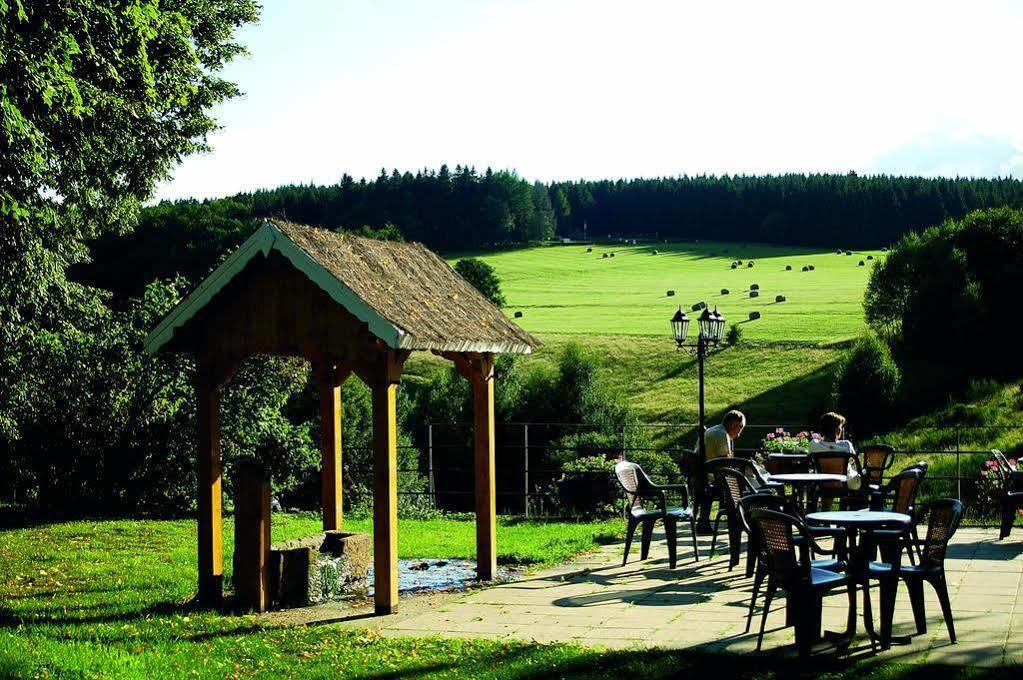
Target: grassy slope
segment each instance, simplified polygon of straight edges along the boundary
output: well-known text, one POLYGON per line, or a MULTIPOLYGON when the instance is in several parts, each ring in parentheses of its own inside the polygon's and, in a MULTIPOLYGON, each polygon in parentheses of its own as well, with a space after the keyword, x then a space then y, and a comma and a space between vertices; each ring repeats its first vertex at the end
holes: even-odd
POLYGON ((668 321, 679 303, 688 311, 697 300, 718 306, 729 320, 743 322, 750 311, 761 311, 761 320, 743 323, 748 340, 829 342, 854 337, 863 332, 862 297, 871 262, 860 268, 857 263, 876 251, 837 256, 834 251, 735 243, 676 243, 632 246, 595 245, 589 254, 586 246, 557 246, 475 254, 496 268, 508 301, 508 312, 522 311, 521 325, 534 333, 665 336, 669 331, 668 321), (754 268, 729 269, 733 259, 755 260, 754 268), (759 283, 761 295, 753 300, 748 297, 748 286, 759 283), (774 303, 776 294, 786 295, 786 303, 774 303), (801 272, 802 265, 815 265, 814 272, 801 272), (676 297, 665 296, 668 289, 676 290, 676 297), (719 294, 722 288, 730 289, 729 296, 719 294), (617 256, 605 259, 601 255, 612 252, 617 256))
MULTIPOLYGON (((852 663, 836 669, 829 657, 811 665, 774 660, 766 667, 762 657, 713 656, 687 651, 598 652, 571 645, 548 645, 482 640, 385 638, 371 630, 344 630, 332 625, 269 628, 265 619, 189 609, 184 603, 195 588, 193 523, 166 521, 104 521, 71 523, 0 532, 4 568, 0 573, 0 677, 321 677, 405 677, 510 678, 635 676, 654 678, 705 675, 711 667, 731 677, 772 679, 790 677, 798 671, 812 678, 825 669, 831 678, 913 678, 924 670, 890 664, 852 663)), ((428 546, 424 555, 456 554, 463 549, 461 532, 436 534, 436 526, 402 522, 406 536, 417 537, 402 543, 406 556, 428 546)), ((511 545, 522 539, 522 549, 541 557, 543 548, 527 531, 516 539, 502 526, 503 543, 511 545)), ((1011 677, 1010 671, 941 670, 942 677, 1011 677)), ((277 523, 276 538, 303 531, 308 518, 287 518, 277 523)), ((562 525, 569 534, 584 531, 580 525, 562 525)))

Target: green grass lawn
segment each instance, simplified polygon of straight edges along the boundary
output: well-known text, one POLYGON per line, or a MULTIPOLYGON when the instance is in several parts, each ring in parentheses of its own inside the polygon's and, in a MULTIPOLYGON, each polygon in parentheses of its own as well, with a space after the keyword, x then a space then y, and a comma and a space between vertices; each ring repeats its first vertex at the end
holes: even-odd
MULTIPOLYGON (((838 669, 830 657, 809 665, 759 657, 713 656, 693 651, 604 652, 572 645, 478 640, 387 638, 369 629, 346 630, 334 625, 271 627, 261 618, 190 609, 186 603, 196 587, 194 522, 109 520, 36 526, 0 531, 0 677, 132 677, 136 678, 319 677, 583 678, 616 675, 661 678, 721 673, 731 677, 775 679, 801 674, 812 678, 825 671, 830 678, 912 678, 940 671, 943 677, 1011 677, 1012 670, 924 669, 866 661, 838 669)), ((561 559, 592 544, 593 533, 621 527, 619 523, 539 525, 501 522, 498 537, 501 554, 519 553, 539 562, 561 559)), ((467 556, 471 539, 471 522, 406 520, 401 523, 400 553, 405 556, 467 556)), ((276 517, 275 540, 315 529, 312 517, 276 517)), ((225 548, 230 552, 231 524, 225 526, 225 548)))
MULTIPOLYGON (((864 332, 862 297, 872 262, 866 256, 878 257, 878 251, 854 251, 851 257, 817 249, 748 244, 710 242, 595 246, 557 246, 525 248, 496 252, 470 253, 495 267, 508 302, 507 313, 523 312, 518 322, 526 329, 540 334, 667 335, 668 321, 679 303, 687 311, 699 300, 718 307, 730 321, 742 322, 748 340, 830 342, 852 338, 864 332), (760 285, 760 296, 752 300, 748 295, 750 284, 760 285), (761 311, 762 319, 746 321, 749 311, 761 311), (729 264, 740 258, 745 265, 733 270, 729 264), (786 302, 775 303, 775 295, 785 295, 786 302), (804 265, 814 265, 815 271, 801 272, 804 265), (677 291, 673 298, 666 295, 668 289, 677 291), (755 265, 749 269, 745 263, 752 259, 755 265), (614 251, 615 258, 601 257, 614 251)), ((447 258, 453 263, 459 255, 447 258)))

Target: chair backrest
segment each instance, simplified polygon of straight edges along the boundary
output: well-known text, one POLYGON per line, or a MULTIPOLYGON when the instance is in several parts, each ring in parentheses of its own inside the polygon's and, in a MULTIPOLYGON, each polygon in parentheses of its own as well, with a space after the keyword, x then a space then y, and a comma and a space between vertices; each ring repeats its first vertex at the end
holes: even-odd
POLYGON ((739 508, 739 503, 742 497, 756 492, 743 470, 725 466, 719 466, 714 470, 715 482, 721 491, 721 500, 728 512, 737 512, 739 508))
POLYGON ((785 587, 795 582, 809 580, 809 562, 802 562, 798 559, 793 531, 798 525, 799 520, 793 516, 774 510, 755 508, 749 514, 751 525, 772 578, 778 579, 785 587))
POLYGON ((922 552, 922 562, 924 566, 941 566, 945 558, 949 541, 955 533, 963 516, 964 508, 962 503, 955 499, 947 498, 933 501, 929 504, 930 510, 927 533, 922 552))
POLYGON ((867 483, 880 485, 883 481, 884 473, 893 465, 895 451, 892 446, 881 444, 871 444, 863 447, 860 452, 863 475, 867 483))
POLYGON ((627 507, 638 507, 642 505, 642 499, 650 494, 653 484, 639 465, 630 461, 620 461, 615 466, 615 474, 618 481, 625 492, 627 507))
POLYGON ((752 523, 750 519, 750 513, 755 509, 765 509, 772 510, 795 517, 800 518, 800 514, 796 505, 790 498, 778 494, 766 492, 760 492, 743 496, 739 501, 740 514, 747 528, 752 531, 752 523))
POLYGON ((915 499, 924 474, 918 469, 911 467, 901 471, 889 481, 887 488, 893 492, 891 511, 906 514, 912 514, 915 506, 915 499))
POLYGON ((811 451, 809 455, 810 463, 811 467, 817 472, 827 474, 836 474, 845 475, 851 461, 858 470, 859 466, 859 462, 854 453, 846 451, 811 451))
POLYGON ((1016 470, 1002 452, 996 449, 992 449, 992 454, 996 461, 998 474, 1004 486, 1007 490, 1011 490, 1013 485, 1012 477, 1016 470))

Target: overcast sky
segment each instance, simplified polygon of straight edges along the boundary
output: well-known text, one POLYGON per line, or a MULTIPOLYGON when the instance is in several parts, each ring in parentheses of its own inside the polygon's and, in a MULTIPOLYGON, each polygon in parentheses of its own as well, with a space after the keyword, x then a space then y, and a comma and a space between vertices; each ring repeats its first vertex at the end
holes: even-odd
POLYGON ((605 178, 711 173, 844 172, 1023 177, 1022 1, 814 2, 669 2, 570 0, 430 0, 265 0, 262 21, 240 35, 252 54, 231 65, 226 73, 246 94, 216 110, 223 129, 211 137, 213 153, 187 159, 158 191, 158 198, 209 197, 289 183, 334 183, 344 173, 374 177, 382 167, 413 170, 448 163, 514 169, 529 179, 605 178))

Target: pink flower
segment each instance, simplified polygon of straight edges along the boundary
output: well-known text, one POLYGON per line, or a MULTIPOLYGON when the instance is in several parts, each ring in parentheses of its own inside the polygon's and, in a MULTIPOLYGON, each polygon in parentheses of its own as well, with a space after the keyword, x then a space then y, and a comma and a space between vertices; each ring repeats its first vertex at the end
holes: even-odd
POLYGON ((768 433, 766 436, 767 439, 771 440, 775 439, 775 434, 773 433, 768 433))
POLYGON ((981 474, 982 477, 987 477, 988 475, 988 471, 986 470, 982 470, 980 474, 981 474))
POLYGON ((778 434, 782 434, 784 435, 786 433, 784 429, 785 428, 779 427, 774 431, 778 434))

